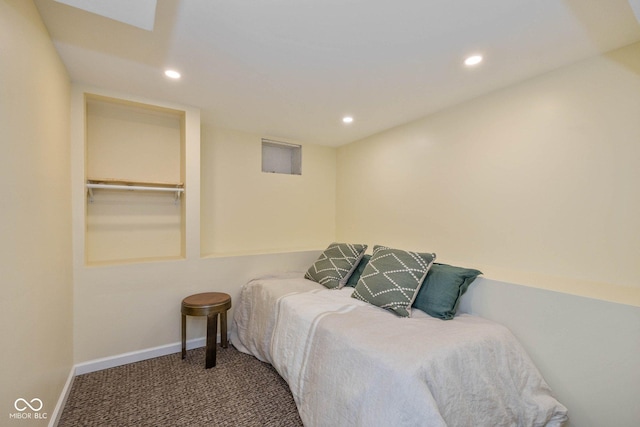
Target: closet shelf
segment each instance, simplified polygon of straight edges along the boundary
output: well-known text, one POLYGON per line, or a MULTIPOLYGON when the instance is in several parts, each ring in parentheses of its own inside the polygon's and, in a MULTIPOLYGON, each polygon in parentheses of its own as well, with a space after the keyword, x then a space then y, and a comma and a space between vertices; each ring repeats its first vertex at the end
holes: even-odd
POLYGON ((176 204, 178 202, 182 193, 184 193, 184 183, 155 182, 147 181, 137 181, 108 178, 88 178, 86 182, 86 187, 89 194, 89 201, 93 203, 93 190, 96 189, 122 190, 127 191, 148 191, 171 192, 175 193, 176 204))

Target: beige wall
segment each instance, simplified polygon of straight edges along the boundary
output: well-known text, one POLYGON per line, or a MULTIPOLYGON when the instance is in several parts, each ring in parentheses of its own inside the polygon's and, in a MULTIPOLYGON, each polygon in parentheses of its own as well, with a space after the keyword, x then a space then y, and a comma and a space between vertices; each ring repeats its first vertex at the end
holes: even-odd
MULTIPOLYGON (((181 170, 182 134, 182 113, 122 103, 112 100, 88 98, 86 112, 86 177, 97 179, 113 179, 148 182, 181 183, 183 174, 181 170)), ((87 203, 86 258, 88 263, 95 263, 154 258, 177 258, 183 255, 182 238, 182 200, 176 200, 172 192, 147 192, 95 189, 92 203, 87 203)))
POLYGON ((607 55, 584 61, 349 145, 338 149, 337 240, 368 242, 436 252, 440 261, 479 267, 491 278, 567 290, 581 293, 584 288, 599 288, 598 298, 625 288, 639 304, 640 237, 640 119, 640 43, 607 55))
POLYGON ((2 185, 0 192, 0 278, 2 289, 0 304, 0 335, 3 347, 0 374, 0 424, 13 423, 24 426, 46 424, 49 420, 10 420, 9 413, 15 413, 14 403, 18 398, 42 400, 44 407, 37 413, 51 416, 61 391, 72 368, 72 291, 69 129, 69 84, 67 74, 32 3, 21 0, 1 0, 0 5, 0 131, 2 143, 0 170, 2 185))
POLYGON ((87 100, 87 141, 87 176, 94 178, 112 178, 139 181, 168 182, 181 182, 181 113, 155 109, 139 105, 124 104, 110 99, 92 99, 90 96, 87 100))
POLYGON ((323 248, 335 237, 336 168, 336 148, 307 144, 302 144, 302 175, 291 175, 261 172, 261 135, 219 129, 203 124, 202 136, 201 183, 202 202, 201 213, 202 239, 202 255, 211 255, 323 248))
MULTIPOLYGON (((318 249, 327 245, 334 237, 336 149, 306 145, 303 149, 303 176, 280 176, 260 173, 260 136, 214 129, 201 122, 198 109, 75 84, 72 91, 72 159, 74 274, 74 360, 76 364, 175 344, 180 341, 180 301, 189 294, 210 291, 228 292, 236 301, 241 286, 252 278, 277 271, 305 270, 318 256, 318 249), (87 95, 119 99, 184 112, 185 122, 184 149, 184 177, 186 189, 182 204, 185 221, 185 257, 176 260, 94 265, 85 263, 86 218, 89 212, 84 181, 86 152, 84 99, 87 95), (322 206, 315 199, 318 195, 329 202, 322 206), (243 252, 244 256, 229 256, 232 251, 243 252), (306 216, 314 206, 319 212, 306 216), (209 248, 212 253, 201 253, 201 248, 209 248)), ((204 333, 204 318, 189 318, 188 339, 202 337, 204 333)), ((146 213, 149 223, 158 215, 158 206, 149 204, 146 213)))
MULTIPOLYGON (((253 278, 272 273, 307 269, 319 255, 318 251, 195 259, 93 267, 80 267, 75 270, 75 313, 74 317, 75 333, 74 357, 77 364, 137 351, 180 343, 180 303, 183 298, 194 293, 215 291, 228 293, 232 298, 232 305, 238 301, 241 286, 253 278)), ((187 334, 189 340, 205 336, 205 317, 188 317, 187 334)), ((233 316, 233 305, 228 319, 233 316)))

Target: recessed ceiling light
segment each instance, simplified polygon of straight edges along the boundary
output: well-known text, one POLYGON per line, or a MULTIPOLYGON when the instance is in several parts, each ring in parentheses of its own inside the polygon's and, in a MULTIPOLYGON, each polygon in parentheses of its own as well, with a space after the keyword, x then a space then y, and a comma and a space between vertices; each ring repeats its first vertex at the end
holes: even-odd
POLYGON ((353 117, 347 116, 345 118, 344 116, 342 120, 343 122, 344 123, 352 123, 353 121, 353 117))
POLYGON ((468 57, 467 57, 464 62, 465 65, 468 66, 473 66, 479 64, 481 61, 482 63, 483 57, 480 55, 473 55, 468 57))
POLYGON ((181 76, 182 75, 178 72, 174 70, 166 70, 164 74, 168 77, 174 79, 179 79, 181 76))

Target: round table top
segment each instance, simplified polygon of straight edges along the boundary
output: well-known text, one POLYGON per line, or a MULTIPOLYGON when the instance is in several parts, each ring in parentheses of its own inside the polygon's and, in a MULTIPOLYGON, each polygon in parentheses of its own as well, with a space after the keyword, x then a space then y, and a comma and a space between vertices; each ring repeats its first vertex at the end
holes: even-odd
POLYGON ((221 305, 229 303, 232 300, 229 294, 218 292, 205 292, 207 293, 202 293, 191 295, 183 299, 182 304, 183 306, 194 307, 204 307, 221 305))

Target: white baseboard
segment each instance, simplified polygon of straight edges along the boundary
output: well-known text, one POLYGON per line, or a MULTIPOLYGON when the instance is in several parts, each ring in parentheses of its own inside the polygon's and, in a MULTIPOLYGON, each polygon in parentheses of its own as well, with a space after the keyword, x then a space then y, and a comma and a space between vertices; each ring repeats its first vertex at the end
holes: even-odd
POLYGON ((63 410, 70 392, 73 381, 76 374, 75 367, 72 367, 66 382, 63 388, 57 403, 52 414, 49 419, 48 427, 56 427, 58 423, 63 410))
MULTIPOLYGON (((181 351, 181 342, 161 346, 112 356, 93 360, 75 365, 75 375, 80 375, 101 370, 136 362, 149 359, 176 353, 181 351)), ((206 338, 187 340, 187 350, 200 347, 204 347, 206 343, 206 338)))

